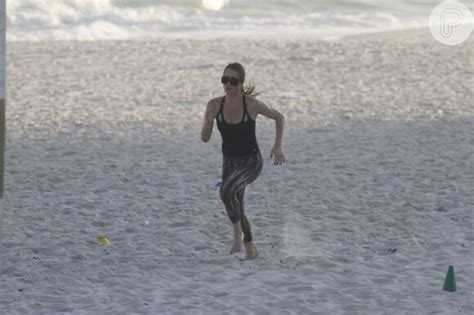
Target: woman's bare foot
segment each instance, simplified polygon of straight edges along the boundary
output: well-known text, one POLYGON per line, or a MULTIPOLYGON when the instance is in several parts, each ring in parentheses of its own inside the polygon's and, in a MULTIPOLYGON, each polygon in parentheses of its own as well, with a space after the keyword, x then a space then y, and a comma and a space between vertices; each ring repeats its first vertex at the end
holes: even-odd
POLYGON ((242 231, 240 223, 240 221, 237 221, 237 222, 233 224, 233 228, 234 234, 233 232, 234 238, 233 245, 230 251, 229 255, 232 255, 241 251, 242 243, 242 231))
POLYGON ((233 255, 235 253, 239 253, 241 250, 242 244, 242 240, 239 238, 234 238, 233 245, 229 253, 229 255, 233 255))
POLYGON ((246 256, 245 254, 244 260, 249 260, 254 259, 258 256, 258 252, 253 242, 246 242, 248 243, 244 243, 244 244, 246 251, 246 256))

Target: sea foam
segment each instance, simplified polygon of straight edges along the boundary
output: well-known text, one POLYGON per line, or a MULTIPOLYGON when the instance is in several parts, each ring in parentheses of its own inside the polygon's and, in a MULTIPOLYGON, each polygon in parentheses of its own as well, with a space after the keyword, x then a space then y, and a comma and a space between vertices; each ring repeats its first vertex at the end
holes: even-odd
POLYGON ((299 33, 322 37, 336 37, 345 35, 423 26, 420 20, 402 23, 399 18, 389 12, 368 12, 360 11, 350 12, 333 10, 325 11, 299 9, 286 11, 273 6, 269 9, 233 7, 231 2, 219 11, 207 10, 201 6, 160 4, 136 6, 118 6, 111 0, 15 0, 7 2, 7 41, 70 40, 109 40, 160 37, 175 38, 204 38, 235 35, 253 36, 280 35, 289 35, 299 33))

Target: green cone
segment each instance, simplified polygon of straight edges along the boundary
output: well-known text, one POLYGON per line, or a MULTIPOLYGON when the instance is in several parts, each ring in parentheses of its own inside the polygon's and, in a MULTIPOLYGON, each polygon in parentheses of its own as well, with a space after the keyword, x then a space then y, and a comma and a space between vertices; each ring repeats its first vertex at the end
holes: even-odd
POLYGON ((454 269, 452 265, 450 265, 446 276, 443 288, 443 290, 451 292, 453 292, 457 291, 455 278, 454 273, 454 269))

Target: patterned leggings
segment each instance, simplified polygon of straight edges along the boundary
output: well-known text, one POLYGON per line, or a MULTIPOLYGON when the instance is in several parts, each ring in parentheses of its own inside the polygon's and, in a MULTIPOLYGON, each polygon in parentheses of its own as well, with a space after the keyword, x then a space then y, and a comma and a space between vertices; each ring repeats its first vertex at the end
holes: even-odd
POLYGON ((252 237, 250 225, 248 220, 244 213, 244 195, 246 186, 253 182, 261 173, 263 165, 263 161, 259 152, 246 158, 234 158, 224 157, 223 166, 222 185, 220 189, 220 196, 225 206, 226 211, 230 219, 233 224, 240 222, 244 236, 244 242, 248 242, 252 241, 252 237))

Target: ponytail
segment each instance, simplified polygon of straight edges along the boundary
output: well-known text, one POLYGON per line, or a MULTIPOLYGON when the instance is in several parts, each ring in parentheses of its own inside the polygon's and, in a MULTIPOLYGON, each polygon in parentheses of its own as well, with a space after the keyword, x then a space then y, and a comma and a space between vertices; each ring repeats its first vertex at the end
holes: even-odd
POLYGON ((256 85, 249 82, 243 86, 242 91, 245 95, 250 96, 256 97, 257 96, 262 93, 260 92, 255 92, 255 89, 256 85))

